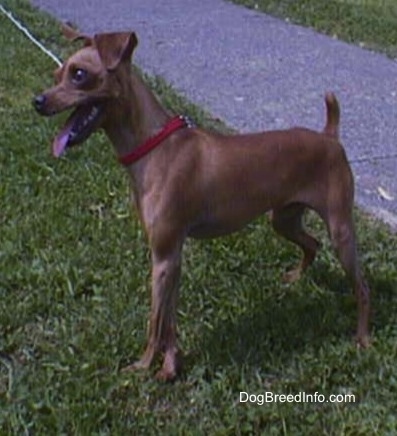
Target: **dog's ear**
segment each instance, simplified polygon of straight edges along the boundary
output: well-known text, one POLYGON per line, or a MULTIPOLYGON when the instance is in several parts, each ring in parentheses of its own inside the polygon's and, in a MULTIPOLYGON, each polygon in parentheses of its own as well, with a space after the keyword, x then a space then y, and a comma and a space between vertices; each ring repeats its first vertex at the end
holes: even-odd
POLYGON ((138 43, 137 35, 133 32, 123 32, 119 33, 112 33, 98 34, 94 36, 94 41, 102 62, 109 72, 117 68, 120 62, 128 60, 130 63, 132 54, 138 43))
POLYGON ((87 46, 92 45, 93 41, 91 37, 81 33, 76 30, 68 24, 64 23, 63 23, 61 27, 62 34, 63 34, 65 38, 73 42, 76 41, 80 40, 84 41, 84 46, 87 46))

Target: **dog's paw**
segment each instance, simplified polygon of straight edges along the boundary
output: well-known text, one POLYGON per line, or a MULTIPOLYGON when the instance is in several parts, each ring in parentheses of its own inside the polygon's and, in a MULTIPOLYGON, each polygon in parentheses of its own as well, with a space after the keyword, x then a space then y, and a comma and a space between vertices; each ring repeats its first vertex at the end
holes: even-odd
POLYGON ((284 274, 282 278, 282 282, 287 284, 291 284, 299 280, 301 277, 302 271, 301 273, 301 268, 298 267, 298 268, 288 271, 284 274))
POLYGON ((136 363, 132 364, 126 366, 122 368, 120 372, 124 374, 124 373, 128 373, 135 372, 137 369, 135 365, 135 364, 136 363))
POLYGON ((155 378, 157 380, 161 382, 170 382, 174 381, 177 377, 178 375, 176 371, 168 369, 163 367, 156 373, 155 378))
POLYGON ((370 347, 371 343, 370 336, 368 335, 357 335, 355 338, 355 342, 358 348, 363 349, 370 347))
POLYGON ((168 382, 173 381, 179 376, 182 370, 183 362, 182 352, 176 348, 172 348, 165 353, 164 358, 163 364, 160 370, 156 374, 155 378, 160 381, 164 382, 168 382))
POLYGON ((143 359, 141 359, 127 366, 122 368, 121 371, 123 373, 138 372, 136 371, 148 370, 150 366, 150 362, 147 361, 143 359))

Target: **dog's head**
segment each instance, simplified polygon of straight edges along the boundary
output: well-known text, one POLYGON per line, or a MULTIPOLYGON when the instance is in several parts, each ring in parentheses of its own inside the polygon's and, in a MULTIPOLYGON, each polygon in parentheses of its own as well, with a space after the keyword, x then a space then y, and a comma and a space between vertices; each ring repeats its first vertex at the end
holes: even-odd
POLYGON ((138 42, 135 33, 130 32, 96 34, 93 38, 79 33, 70 27, 63 25, 63 34, 72 41, 79 40, 84 41, 84 46, 70 57, 62 66, 55 71, 55 86, 34 97, 33 102, 35 108, 41 115, 50 116, 70 109, 74 109, 53 142, 53 153, 56 157, 60 156, 67 147, 81 143, 89 137, 93 132, 101 127, 113 105, 125 94, 123 75, 129 74, 132 54, 138 42))

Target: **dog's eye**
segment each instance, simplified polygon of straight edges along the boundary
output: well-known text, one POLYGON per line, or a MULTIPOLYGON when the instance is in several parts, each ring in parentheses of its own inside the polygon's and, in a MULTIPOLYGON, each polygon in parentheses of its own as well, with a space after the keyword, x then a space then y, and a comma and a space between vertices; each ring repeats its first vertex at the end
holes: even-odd
POLYGON ((78 68, 72 72, 72 80, 75 84, 79 84, 83 83, 86 79, 88 74, 86 70, 78 68))

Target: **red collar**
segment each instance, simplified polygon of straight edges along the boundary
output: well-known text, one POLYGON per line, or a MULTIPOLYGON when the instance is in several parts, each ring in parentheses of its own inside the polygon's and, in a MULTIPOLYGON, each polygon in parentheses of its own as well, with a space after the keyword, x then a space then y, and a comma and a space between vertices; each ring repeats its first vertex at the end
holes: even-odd
POLYGON ((179 115, 173 118, 167 122, 167 123, 159 133, 145 141, 145 142, 134 149, 130 152, 124 155, 119 157, 119 161, 122 165, 126 166, 130 165, 138 160, 144 156, 160 144, 164 140, 174 132, 180 129, 185 127, 189 128, 194 127, 193 122, 186 116, 179 115))

